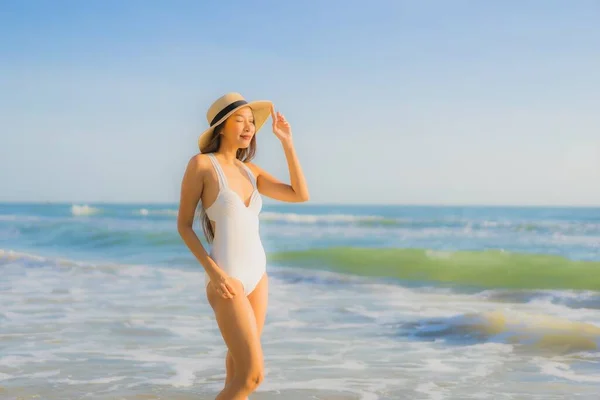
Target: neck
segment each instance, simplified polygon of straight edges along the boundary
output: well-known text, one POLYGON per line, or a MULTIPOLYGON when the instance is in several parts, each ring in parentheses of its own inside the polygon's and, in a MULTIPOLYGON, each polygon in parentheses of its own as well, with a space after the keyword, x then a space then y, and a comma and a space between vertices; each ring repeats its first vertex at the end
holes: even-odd
POLYGON ((228 146, 226 143, 222 142, 220 147, 218 151, 216 153, 220 155, 225 162, 233 164, 235 161, 238 148, 234 146, 228 146))

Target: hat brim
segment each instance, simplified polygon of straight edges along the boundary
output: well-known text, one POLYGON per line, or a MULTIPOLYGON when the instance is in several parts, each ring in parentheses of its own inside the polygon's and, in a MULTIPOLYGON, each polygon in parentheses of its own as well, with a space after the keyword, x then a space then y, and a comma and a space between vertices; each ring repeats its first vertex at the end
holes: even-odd
POLYGON ((250 107, 252 110, 254 115, 255 133, 256 135, 271 114, 272 101, 260 100, 258 101, 251 101, 232 110, 221 118, 221 119, 212 126, 205 130, 198 138, 198 144, 200 151, 208 145, 214 128, 215 127, 222 123, 234 113, 238 110, 245 107, 250 107))

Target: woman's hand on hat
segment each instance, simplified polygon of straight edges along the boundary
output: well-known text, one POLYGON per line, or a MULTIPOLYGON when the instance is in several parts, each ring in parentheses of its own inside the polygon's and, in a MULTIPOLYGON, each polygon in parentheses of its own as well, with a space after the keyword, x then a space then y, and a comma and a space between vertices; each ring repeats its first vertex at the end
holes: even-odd
POLYGON ((280 112, 275 112, 274 106, 272 104, 271 109, 271 115, 273 123, 272 126, 273 132, 277 137, 281 141, 291 140, 292 132, 290 124, 280 112))

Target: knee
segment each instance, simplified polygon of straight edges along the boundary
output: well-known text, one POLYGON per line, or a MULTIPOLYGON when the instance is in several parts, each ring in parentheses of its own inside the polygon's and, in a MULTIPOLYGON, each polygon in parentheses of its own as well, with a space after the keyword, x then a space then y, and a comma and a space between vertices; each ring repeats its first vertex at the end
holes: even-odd
POLYGON ((264 374, 262 369, 254 369, 245 374, 243 385, 247 391, 255 391, 262 382, 264 378, 264 374))
POLYGON ((229 354, 226 357, 226 366, 230 368, 232 368, 234 365, 233 355, 232 357, 231 354, 227 353, 229 354))

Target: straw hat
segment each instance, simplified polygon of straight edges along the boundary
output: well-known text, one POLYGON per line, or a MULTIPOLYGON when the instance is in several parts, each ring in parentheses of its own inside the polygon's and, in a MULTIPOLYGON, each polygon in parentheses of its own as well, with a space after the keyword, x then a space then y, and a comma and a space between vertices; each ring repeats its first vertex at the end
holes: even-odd
POLYGON ((204 148, 209 143, 214 127, 222 123, 236 111, 243 107, 249 106, 253 110, 255 125, 255 132, 258 132, 259 130, 269 117, 271 112, 272 102, 264 100, 260 101, 254 101, 248 102, 238 93, 232 92, 226 94, 219 98, 211 105, 206 114, 209 127, 199 136, 198 143, 200 150, 204 148))

